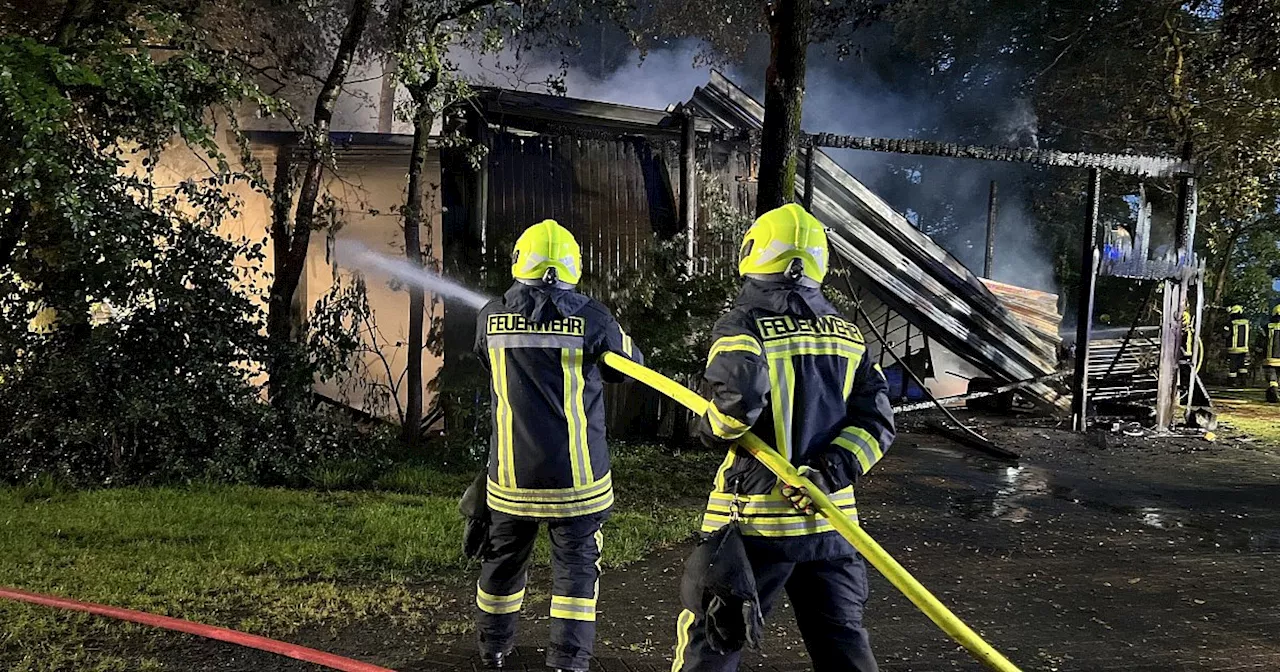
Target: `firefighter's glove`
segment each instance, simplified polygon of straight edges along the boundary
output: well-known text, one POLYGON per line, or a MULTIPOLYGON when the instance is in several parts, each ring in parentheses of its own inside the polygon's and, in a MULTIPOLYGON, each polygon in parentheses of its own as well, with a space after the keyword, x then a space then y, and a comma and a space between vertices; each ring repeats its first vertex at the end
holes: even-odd
MULTIPOLYGON (((782 495, 787 498, 795 509, 807 515, 814 515, 816 511, 813 500, 807 487, 800 487, 784 484, 781 490, 782 495)), ((797 471, 807 478, 819 489, 825 494, 829 494, 830 489, 826 479, 819 470, 809 466, 800 466, 797 471)))
POLYGON ((479 475, 463 495, 458 508, 465 519, 463 546, 464 555, 475 560, 481 558, 487 546, 491 522, 490 510, 487 505, 487 470, 479 475))

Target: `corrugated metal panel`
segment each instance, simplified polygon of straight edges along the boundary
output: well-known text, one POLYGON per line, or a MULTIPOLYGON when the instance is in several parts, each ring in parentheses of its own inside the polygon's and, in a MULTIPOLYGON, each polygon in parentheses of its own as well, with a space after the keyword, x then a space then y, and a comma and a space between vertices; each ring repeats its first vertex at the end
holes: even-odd
POLYGON ((487 225, 492 261, 502 263, 519 233, 531 224, 551 217, 574 232, 583 249, 584 270, 589 273, 601 273, 635 265, 652 234, 676 231, 674 198, 663 161, 646 139, 624 135, 614 139, 496 133, 491 136, 488 163, 490 191, 487 225))

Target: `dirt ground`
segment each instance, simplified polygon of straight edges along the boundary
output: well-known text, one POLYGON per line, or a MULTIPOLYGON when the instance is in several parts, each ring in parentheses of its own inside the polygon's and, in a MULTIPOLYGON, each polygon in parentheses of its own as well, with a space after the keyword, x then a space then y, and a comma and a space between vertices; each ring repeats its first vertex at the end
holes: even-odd
MULTIPOLYGON (((858 488, 863 526, 943 602, 1024 670, 1280 670, 1280 447, 1233 438, 1228 427, 1219 439, 1129 437, 1116 432, 1081 436, 1035 420, 974 420, 995 441, 1022 454, 1017 464, 991 460, 928 433, 905 430, 888 457, 858 488)), ((602 577, 596 670, 666 670, 674 641, 679 579, 688 544, 602 577)), ((423 583, 447 584, 453 597, 430 619, 411 626, 394 621, 360 623, 334 630, 305 630, 290 640, 405 671, 473 669, 472 575, 422 577, 423 583)), ((980 669, 873 570, 867 621, 882 668, 886 671, 980 669)), ((320 668, 175 634, 145 643, 172 670, 314 670, 320 668)), ((807 655, 786 604, 774 614, 761 650, 746 654, 743 670, 806 670, 807 655)), ((548 634, 546 575, 533 575, 514 669, 543 669, 539 646, 548 634)))

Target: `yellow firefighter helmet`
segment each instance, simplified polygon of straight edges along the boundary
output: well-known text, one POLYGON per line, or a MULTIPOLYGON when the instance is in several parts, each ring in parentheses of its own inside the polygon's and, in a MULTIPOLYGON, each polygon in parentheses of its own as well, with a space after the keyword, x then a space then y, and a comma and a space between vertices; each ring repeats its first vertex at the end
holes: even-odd
POLYGON ((1229 307, 1227 312, 1231 315, 1243 315, 1243 306, 1239 305, 1233 305, 1229 307))
POLYGON ((829 256, 826 232, 821 223, 800 205, 788 204, 762 214, 745 233, 740 252, 739 274, 745 276, 782 276, 795 281, 808 281, 813 284, 821 284, 828 270, 829 256))
POLYGON ((518 239, 513 249, 511 273, 514 278, 521 280, 541 280, 549 282, 557 281, 577 285, 581 277, 581 253, 579 245, 571 233, 555 221, 548 219, 527 228, 518 239))

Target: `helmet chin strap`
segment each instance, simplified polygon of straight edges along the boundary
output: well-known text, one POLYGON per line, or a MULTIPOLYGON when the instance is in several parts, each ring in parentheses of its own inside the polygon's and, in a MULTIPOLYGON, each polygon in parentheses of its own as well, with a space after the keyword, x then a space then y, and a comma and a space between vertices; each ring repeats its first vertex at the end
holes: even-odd
POLYGON ((798 282, 804 277, 803 268, 803 262, 797 258, 791 260, 784 274, 787 278, 793 282, 798 282))
POLYGON ((822 284, 803 274, 803 261, 797 258, 791 260, 786 269, 781 273, 761 274, 746 274, 746 277, 761 281, 781 284, 796 285, 807 287, 818 288, 822 284))
POLYGON ((565 289, 573 289, 577 286, 571 283, 563 282, 558 279, 558 273, 554 267, 549 267, 540 279, 528 279, 524 278, 518 279, 518 281, 529 286, 565 289))

